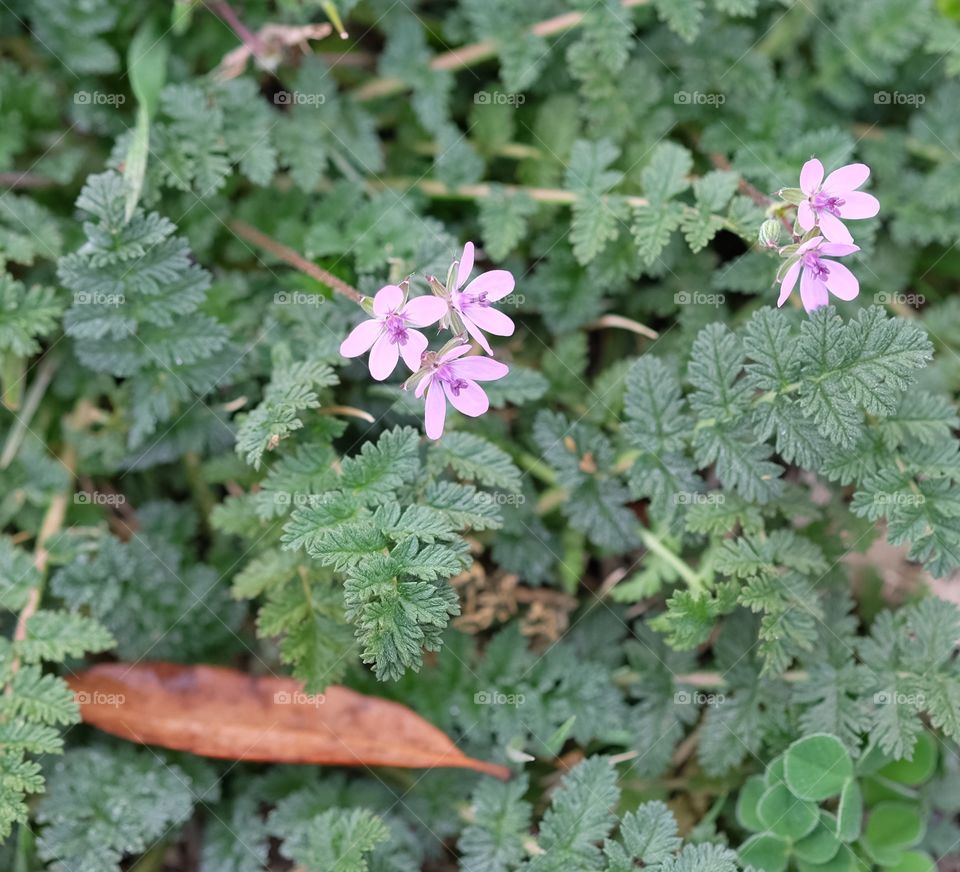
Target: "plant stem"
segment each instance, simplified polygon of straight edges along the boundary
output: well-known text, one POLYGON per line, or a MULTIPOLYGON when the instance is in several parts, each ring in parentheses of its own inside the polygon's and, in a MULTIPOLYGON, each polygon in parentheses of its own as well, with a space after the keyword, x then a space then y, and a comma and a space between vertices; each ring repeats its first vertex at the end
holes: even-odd
MULTIPOLYGON (((715 688, 724 687, 728 683, 724 673, 719 671, 705 670, 673 675, 674 684, 689 685, 701 688, 715 688)), ((626 669, 615 673, 614 680, 617 684, 624 686, 636 683, 642 680, 642 675, 634 670, 626 669)), ((804 670, 788 670, 778 677, 789 683, 800 683, 809 679, 809 674, 804 670)))
POLYGON ((56 180, 28 173, 8 172, 6 173, 0 173, 0 187, 7 189, 44 189, 54 187, 59 184, 56 180))
POLYGON ((551 467, 538 458, 528 452, 521 452, 515 456, 516 462, 522 467, 546 484, 552 486, 557 485, 557 476, 551 467))
POLYGON ((0 470, 5 469, 12 463, 29 429, 30 423, 60 362, 59 358, 52 356, 46 356, 39 365, 36 377, 26 393, 21 412, 9 433, 0 454, 0 470))
POLYGON ((342 280, 308 260, 292 249, 275 240, 253 227, 240 220, 234 220, 228 225, 238 236, 262 248, 317 281, 326 285, 359 305, 365 297, 357 290, 342 280))
POLYGON ((615 314, 607 314, 586 325, 585 329, 591 330, 607 328, 617 328, 627 330, 651 339, 656 339, 660 336, 658 332, 637 321, 615 314))
MULTIPOLYGON (((528 187, 516 185, 480 183, 449 186, 442 182, 431 179, 418 179, 407 177, 393 177, 381 180, 371 187, 380 188, 417 189, 431 197, 439 199, 462 199, 471 200, 488 198, 497 190, 503 190, 510 193, 523 194, 538 202, 569 205, 577 202, 581 198, 576 192, 555 188, 528 187)), ((609 198, 623 201, 632 206, 648 205, 646 197, 612 194, 601 197, 601 199, 609 198)))
MULTIPOLYGON (((435 56, 429 64, 430 69, 437 71, 455 71, 489 59, 496 55, 498 48, 498 41, 490 39, 457 48, 435 56)), ((576 11, 564 13, 537 23, 531 26, 527 33, 540 37, 556 36, 578 27, 586 17, 586 13, 576 11)), ((379 78, 371 81, 353 92, 354 100, 365 101, 391 96, 406 91, 409 87, 407 83, 399 79, 389 78, 379 78)), ((646 5, 650 0, 621 0, 621 7, 628 8, 646 5)))
POLYGON ((265 55, 264 46, 258 35, 247 28, 237 14, 226 0, 215 0, 207 4, 212 11, 225 21, 258 60, 263 64, 265 55))
POLYGON ((648 529, 640 527, 640 533, 641 539, 649 551, 662 558, 673 567, 695 595, 699 595, 705 592, 704 582, 700 575, 676 554, 664 545, 656 535, 648 529))
MULTIPOLYGON (((54 496, 43 517, 40 529, 37 536, 34 553, 34 565, 39 575, 37 585, 30 590, 27 601, 18 618, 13 639, 14 643, 26 640, 28 622, 38 609, 42 594, 49 557, 49 552, 46 546, 50 539, 59 532, 63 525, 69 500, 74 490, 76 459, 76 454, 73 448, 68 445, 61 454, 60 461, 69 473, 69 482, 64 491, 54 496)), ((10 675, 15 675, 20 667, 20 657, 15 655, 10 663, 10 675)), ((7 692, 11 689, 8 683, 7 692)))

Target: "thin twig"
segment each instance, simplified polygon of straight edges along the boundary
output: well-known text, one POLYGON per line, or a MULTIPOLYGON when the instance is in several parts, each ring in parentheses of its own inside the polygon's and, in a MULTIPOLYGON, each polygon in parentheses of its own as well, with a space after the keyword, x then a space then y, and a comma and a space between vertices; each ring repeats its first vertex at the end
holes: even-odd
POLYGON ((651 328, 635 320, 622 316, 614 314, 607 314, 585 325, 585 329, 592 330, 607 328, 617 328, 627 330, 651 339, 658 339, 659 333, 651 328))
POLYGON ((29 429, 30 423, 60 362, 59 358, 47 355, 39 365, 36 377, 30 386, 25 397, 22 409, 9 433, 0 456, 0 470, 5 469, 12 463, 29 429))
POLYGON ((226 0, 215 0, 207 4, 210 9, 225 21, 258 60, 263 64, 266 53, 264 46, 258 35, 246 27, 231 6, 226 0))
MULTIPOLYGON (((433 58, 429 65, 432 70, 455 71, 489 59, 497 55, 498 43, 494 40, 486 40, 460 47, 438 55, 433 58)), ((567 12, 537 23, 531 26, 528 32, 534 36, 543 37, 555 36, 576 28, 581 24, 586 16, 585 12, 567 12)), ((355 100, 364 101, 395 95, 409 89, 407 83, 401 80, 392 78, 379 78, 371 81, 352 93, 355 100)), ((621 0, 621 7, 628 8, 646 5, 650 0, 621 0)))
MULTIPOLYGON (((27 636, 28 622, 38 609, 42 594, 49 557, 47 543, 59 532, 63 525, 69 500, 74 490, 76 458, 75 450, 69 444, 60 456, 60 461, 69 473, 69 482, 65 490, 53 497, 43 517, 40 529, 37 536, 34 553, 34 566, 39 574, 38 582, 29 592, 27 601, 18 618, 13 639, 15 643, 24 641, 27 636)), ((20 656, 14 656, 10 665, 10 677, 16 674, 20 667, 20 656)))
POLYGON ((44 189, 54 187, 59 183, 56 180, 46 177, 28 173, 6 172, 8 173, 0 173, 0 187, 7 189, 44 189))
MULTIPOLYGON (((384 178, 370 185, 375 188, 394 188, 405 189, 416 188, 431 197, 439 199, 466 199, 471 200, 488 198, 496 191, 500 190, 514 194, 523 194, 538 202, 568 205, 575 203, 581 198, 576 192, 557 188, 545 188, 521 186, 517 185, 480 183, 451 186, 434 179, 417 179, 405 177, 384 178)), ((646 206, 649 202, 646 197, 611 194, 600 198, 617 200, 625 202, 631 206, 646 206)))
POLYGON ((262 248, 312 278, 326 285, 359 305, 365 298, 360 292, 342 280, 306 259, 294 250, 273 239, 245 222, 238 220, 232 220, 229 226, 240 237, 262 248))

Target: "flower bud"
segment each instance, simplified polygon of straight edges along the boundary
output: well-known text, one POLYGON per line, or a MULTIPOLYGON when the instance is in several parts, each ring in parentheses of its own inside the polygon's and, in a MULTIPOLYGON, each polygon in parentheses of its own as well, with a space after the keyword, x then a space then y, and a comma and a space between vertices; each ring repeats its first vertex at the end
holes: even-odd
POLYGON ((807 197, 800 188, 784 188, 777 192, 779 196, 788 203, 795 205, 798 205, 806 200, 807 197))
POLYGON ((760 246, 764 248, 778 248, 780 241, 782 227, 780 221, 771 218, 764 221, 761 225, 759 232, 758 238, 760 246))

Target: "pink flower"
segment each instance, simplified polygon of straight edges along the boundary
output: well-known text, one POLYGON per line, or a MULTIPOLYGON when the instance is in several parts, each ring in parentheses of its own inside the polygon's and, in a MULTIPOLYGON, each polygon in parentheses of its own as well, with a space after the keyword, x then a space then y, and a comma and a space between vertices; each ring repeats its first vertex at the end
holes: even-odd
MULTIPOLYGON (((469 277, 474 265, 474 244, 468 241, 464 247, 457 271, 455 283, 450 290, 450 307, 455 316, 453 320, 459 319, 466 330, 489 355, 493 353, 483 331, 500 336, 509 336, 513 334, 515 326, 511 318, 498 310, 491 307, 491 303, 501 300, 515 288, 514 276, 507 270, 492 270, 481 274, 460 290, 469 277)), ((455 323, 454 329, 459 329, 455 323)))
POLYGON ((799 204, 797 217, 800 227, 807 232, 817 225, 828 242, 849 244, 853 242, 852 236, 840 219, 863 219, 875 216, 879 210, 879 201, 870 194, 856 190, 866 181, 870 173, 870 167, 860 163, 846 165, 834 171, 824 179, 824 168, 821 162, 815 158, 805 162, 800 175, 800 189, 807 199, 799 204))
POLYGON ((437 353, 431 352, 425 355, 422 369, 408 380, 408 384, 416 384, 415 396, 419 398, 426 393, 425 410, 425 427, 427 436, 431 439, 439 439, 443 432, 447 399, 460 412, 471 417, 478 417, 489 409, 488 395, 476 382, 502 379, 510 371, 505 364, 483 356, 462 357, 471 349, 466 343, 449 345, 437 353))
POLYGON ((825 242, 822 236, 815 236, 798 248, 783 277, 777 307, 782 307, 791 294, 799 276, 801 300, 805 309, 808 313, 828 304, 830 293, 842 300, 850 301, 859 295, 859 284, 857 279, 846 266, 823 257, 842 257, 860 250, 857 245, 825 242))
POLYGON ((421 296, 407 301, 404 289, 396 285, 386 285, 378 291, 373 300, 373 318, 362 322, 354 328, 340 346, 340 354, 349 358, 361 355, 372 348, 369 360, 370 373, 377 380, 384 380, 392 373, 400 356, 414 373, 420 368, 422 353, 427 350, 428 340, 420 331, 411 328, 428 326, 438 321, 448 311, 444 301, 432 296, 421 296))

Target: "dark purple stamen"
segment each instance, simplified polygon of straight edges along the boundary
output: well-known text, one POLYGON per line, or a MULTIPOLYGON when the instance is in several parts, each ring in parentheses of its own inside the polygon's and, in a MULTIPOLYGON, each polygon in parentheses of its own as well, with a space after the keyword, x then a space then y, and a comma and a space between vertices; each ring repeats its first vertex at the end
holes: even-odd
POLYGON ((402 316, 391 314, 386 319, 386 330, 390 343, 402 345, 406 343, 409 337, 405 325, 405 321, 402 316))
POLYGON ((462 390, 466 389, 468 385, 467 381, 461 378, 454 378, 456 379, 449 380, 448 383, 450 390, 454 396, 458 396, 462 390))
POLYGON ((803 255, 803 265, 804 269, 810 271, 816 279, 824 281, 829 274, 829 269, 826 265, 815 252, 809 252, 803 255))
POLYGON ((487 307, 491 305, 487 298, 487 292, 482 292, 476 295, 470 294, 461 294, 461 303, 462 307, 474 306, 487 307))
POLYGON ((822 192, 817 192, 812 198, 811 204, 814 210, 819 211, 824 211, 837 217, 840 217, 840 207, 846 202, 838 197, 828 195, 822 192))

